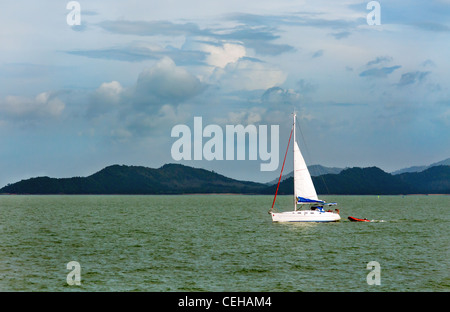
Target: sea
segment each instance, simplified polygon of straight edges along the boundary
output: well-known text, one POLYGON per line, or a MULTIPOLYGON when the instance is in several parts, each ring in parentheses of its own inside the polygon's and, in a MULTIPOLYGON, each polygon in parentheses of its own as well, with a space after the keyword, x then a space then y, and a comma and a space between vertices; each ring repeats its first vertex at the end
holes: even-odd
MULTIPOLYGON (((441 195, 379 196, 321 196, 324 200, 338 203, 342 220, 334 223, 273 223, 268 213, 274 196, 248 195, 157 195, 153 196, 103 195, 41 195, 0 195, 0 291, 9 292, 279 292, 446 292, 450 290, 450 256, 449 252, 450 196, 441 195), (372 222, 349 222, 348 217, 368 218, 372 222)), ((277 196, 276 211, 292 210, 293 196, 277 196)))

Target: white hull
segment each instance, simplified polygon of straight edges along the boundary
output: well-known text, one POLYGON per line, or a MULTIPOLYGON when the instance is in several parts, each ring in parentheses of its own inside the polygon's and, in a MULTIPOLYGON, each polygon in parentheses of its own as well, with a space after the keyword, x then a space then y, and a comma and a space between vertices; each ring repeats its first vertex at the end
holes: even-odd
POLYGON ((271 214, 273 222, 333 222, 338 221, 341 219, 339 214, 332 212, 324 212, 309 210, 299 210, 297 211, 291 211, 278 213, 272 212, 271 214))

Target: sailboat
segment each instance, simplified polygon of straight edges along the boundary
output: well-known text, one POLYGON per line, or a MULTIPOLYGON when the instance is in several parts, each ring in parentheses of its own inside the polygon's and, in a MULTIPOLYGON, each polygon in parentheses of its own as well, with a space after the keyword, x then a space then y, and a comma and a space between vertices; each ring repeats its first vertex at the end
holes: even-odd
POLYGON ((269 211, 274 222, 333 222, 341 220, 338 208, 333 211, 329 208, 326 212, 324 207, 334 206, 338 203, 328 203, 318 198, 312 179, 306 164, 296 141, 296 114, 294 111, 293 116, 293 124, 286 153, 284 159, 276 191, 273 202, 272 207, 269 211), (294 206, 292 211, 274 212, 273 210, 281 179, 287 154, 292 136, 293 134, 293 144, 294 182, 294 206))

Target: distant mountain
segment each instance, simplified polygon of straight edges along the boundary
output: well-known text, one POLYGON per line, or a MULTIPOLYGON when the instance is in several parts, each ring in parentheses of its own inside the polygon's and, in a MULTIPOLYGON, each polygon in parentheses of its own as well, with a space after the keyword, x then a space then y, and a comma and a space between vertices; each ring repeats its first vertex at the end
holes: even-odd
MULTIPOLYGON (((274 195, 277 186, 253 182, 235 180, 210 171, 177 164, 168 164, 156 169, 134 166, 115 165, 107 167, 88 177, 59 178, 42 177, 32 178, 8 185, 0 189, 0 193, 15 194, 173 194, 218 193, 263 194, 274 195)), ((421 172, 392 175, 376 167, 364 168, 348 168, 343 170, 338 174, 327 174, 312 178, 318 194, 388 195, 403 194, 450 194, 450 166, 434 166, 421 172)), ((279 194, 293 195, 293 178, 291 177, 280 183, 279 194)))
POLYGON ((401 169, 393 172, 391 173, 394 175, 411 172, 419 172, 423 171, 432 167, 438 166, 442 166, 442 165, 446 166, 450 166, 450 158, 444 160, 443 161, 437 162, 427 166, 414 166, 406 168, 401 169))
POLYGON ((431 166, 427 169, 423 171, 415 173, 405 173, 397 175, 401 180, 411 186, 413 193, 428 194, 450 194, 450 166, 446 165, 441 165, 437 166, 431 166))
MULTIPOLYGON (((319 165, 312 165, 307 167, 309 171, 311 176, 318 176, 326 174, 338 174, 345 169, 341 168, 331 167, 327 167, 319 165)), ((293 171, 291 171, 291 172, 287 174, 282 176, 281 181, 283 181, 288 178, 293 176, 293 171)), ((266 184, 270 185, 277 184, 279 179, 280 178, 277 178, 267 183, 266 184)))
POLYGON ((254 182, 238 181, 210 171, 177 164, 167 164, 158 169, 154 169, 138 166, 111 165, 88 177, 58 178, 41 177, 33 178, 8 185, 0 189, 0 193, 27 194, 181 194, 204 193, 243 193, 247 194, 258 193, 267 186, 254 182))
POLYGON ((338 174, 345 169, 343 168, 331 167, 327 167, 319 165, 310 165, 312 166, 308 166, 309 171, 311 176, 318 176, 328 174, 338 174))
MULTIPOLYGON (((317 192, 319 194, 356 195, 387 195, 410 194, 450 194, 450 166, 435 166, 419 173, 407 173, 396 175, 389 174, 376 167, 364 168, 349 168, 344 170, 338 174, 328 174, 312 178, 317 192)), ((293 190, 293 179, 292 177, 280 183, 278 194, 292 194, 293 190)), ((276 185, 272 185, 264 191, 267 194, 274 194, 276 189, 276 185)))

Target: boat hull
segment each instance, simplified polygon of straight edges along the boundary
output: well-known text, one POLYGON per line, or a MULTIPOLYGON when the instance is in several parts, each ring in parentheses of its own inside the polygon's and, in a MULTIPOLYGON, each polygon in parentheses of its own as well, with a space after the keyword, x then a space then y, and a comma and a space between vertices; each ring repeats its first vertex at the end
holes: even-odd
POLYGON ((370 222, 370 220, 366 219, 354 218, 356 217, 349 216, 348 219, 353 222, 370 222))
POLYGON ((300 210, 298 211, 291 211, 278 213, 272 212, 271 214, 273 222, 335 222, 340 220, 341 218, 339 214, 332 212, 324 212, 309 210, 300 210))

